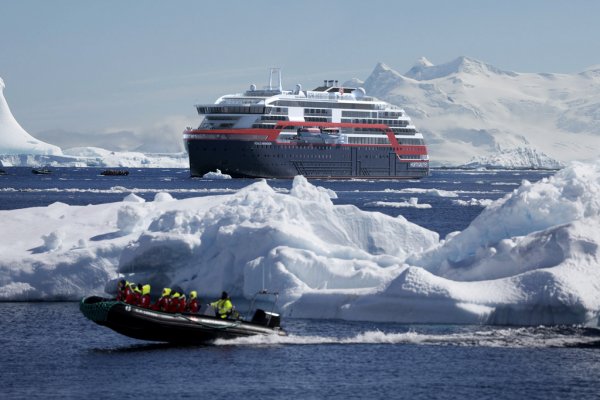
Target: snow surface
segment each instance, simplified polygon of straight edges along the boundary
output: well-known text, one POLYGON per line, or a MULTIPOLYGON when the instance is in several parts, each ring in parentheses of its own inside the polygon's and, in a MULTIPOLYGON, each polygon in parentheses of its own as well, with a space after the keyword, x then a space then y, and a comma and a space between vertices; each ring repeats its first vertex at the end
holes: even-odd
POLYGON ((362 85, 367 93, 404 108, 416 126, 424 135, 433 165, 454 166, 464 164, 475 157, 485 158, 485 164, 498 168, 525 167, 555 169, 557 164, 573 161, 592 161, 596 159, 600 145, 600 75, 596 66, 577 74, 521 73, 506 71, 474 59, 463 56, 444 64, 434 65, 423 57, 404 75, 380 62, 362 85), (508 151, 514 151, 513 157, 509 157, 508 151))
POLYGON ((288 194, 276 191, 262 180, 231 194, 176 200, 166 193, 159 193, 149 203, 131 193, 121 202, 99 205, 77 206, 55 203, 47 207, 0 211, 3 227, 0 233, 0 300, 78 299, 88 294, 114 290, 117 278, 122 275, 135 282, 151 282, 155 294, 165 286, 180 285, 186 290, 198 290, 204 300, 217 297, 222 290, 228 290, 240 304, 262 288, 280 291, 280 310, 285 317, 330 318, 416 323, 573 324, 600 326, 600 160, 593 163, 576 163, 535 184, 526 181, 506 197, 493 202, 464 231, 453 233, 440 241, 437 234, 405 220, 347 205, 334 205, 331 200, 335 193, 312 185, 303 177, 296 177, 288 194))
POLYGON ((61 155, 62 153, 59 147, 46 143, 36 139, 24 130, 16 120, 13 115, 4 96, 5 83, 0 76, 0 154, 31 154, 54 155, 61 155))

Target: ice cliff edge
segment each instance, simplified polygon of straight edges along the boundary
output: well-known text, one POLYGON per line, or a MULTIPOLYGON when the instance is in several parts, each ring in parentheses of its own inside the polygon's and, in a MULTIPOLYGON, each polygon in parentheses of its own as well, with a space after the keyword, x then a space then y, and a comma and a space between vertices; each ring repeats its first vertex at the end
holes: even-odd
POLYGON ((30 154, 53 155, 62 155, 62 151, 59 147, 41 141, 33 137, 21 127, 12 114, 3 93, 5 86, 4 80, 0 77, 0 154, 30 154))

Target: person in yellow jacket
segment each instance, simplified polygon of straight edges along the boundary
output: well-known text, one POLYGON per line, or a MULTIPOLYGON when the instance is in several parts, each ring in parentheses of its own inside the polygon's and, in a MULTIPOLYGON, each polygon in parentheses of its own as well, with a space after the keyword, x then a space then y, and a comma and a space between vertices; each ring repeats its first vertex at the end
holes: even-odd
POLYGON ((229 317, 231 315, 233 307, 232 303, 227 293, 228 292, 223 291, 220 299, 210 304, 210 305, 216 309, 216 313, 219 317, 224 319, 229 317))

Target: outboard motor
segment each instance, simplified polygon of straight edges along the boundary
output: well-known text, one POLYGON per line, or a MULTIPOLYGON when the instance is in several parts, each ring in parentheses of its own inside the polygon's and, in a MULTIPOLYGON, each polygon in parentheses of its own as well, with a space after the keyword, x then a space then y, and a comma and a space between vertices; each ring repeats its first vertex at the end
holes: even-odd
POLYGON ((272 312, 268 312, 261 309, 257 309, 254 314, 251 321, 253 323, 259 324, 271 328, 280 328, 280 315, 272 312))

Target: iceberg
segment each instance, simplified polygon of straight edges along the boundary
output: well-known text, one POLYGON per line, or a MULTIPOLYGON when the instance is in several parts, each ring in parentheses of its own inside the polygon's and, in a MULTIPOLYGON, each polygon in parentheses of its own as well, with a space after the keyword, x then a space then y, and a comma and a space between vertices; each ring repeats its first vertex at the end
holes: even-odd
POLYGON ((465 164, 459 166, 459 168, 478 169, 484 168, 487 169, 541 169, 556 170, 564 168, 564 164, 547 156, 542 152, 526 147, 516 147, 518 148, 506 149, 488 156, 478 156, 473 158, 465 164))
POLYGON ((579 324, 600 327, 600 199, 600 163, 575 163, 538 183, 524 183, 505 197, 491 203, 464 231, 452 233, 440 240, 439 235, 399 217, 364 211, 353 206, 333 204, 334 192, 313 185, 299 175, 288 194, 276 191, 263 179, 234 193, 176 200, 166 193, 157 193, 153 201, 143 201, 132 193, 121 202, 76 207, 57 202, 47 207, 0 211, 4 229, 0 233, 0 300, 77 300, 85 295, 113 293, 120 275, 134 282, 149 282, 156 294, 165 286, 180 285, 185 291, 196 290, 203 299, 214 299, 225 289, 241 304, 263 288, 280 292, 280 311, 284 317, 318 318, 413 323, 493 324, 535 325, 542 324, 579 324))
POLYGON ((0 165, 7 167, 20 166, 37 167, 41 166, 64 167, 116 167, 139 168, 147 167, 162 168, 189 168, 189 160, 186 152, 174 153, 145 153, 130 151, 123 151, 117 152, 95 147, 77 147, 64 150, 57 146, 46 143, 33 137, 21 127, 11 112, 3 93, 5 86, 4 81, 0 77, 0 165))
POLYGON ((213 172, 209 172, 203 175, 203 178, 206 179, 217 180, 221 180, 232 179, 232 177, 231 176, 227 174, 223 174, 220 169, 215 169, 217 170, 213 172))
POLYGON ((73 167, 77 168, 86 167, 120 168, 189 168, 189 161, 188 154, 184 152, 178 153, 145 153, 130 151, 112 151, 95 147, 82 147, 76 148, 65 149, 62 155, 20 154, 6 155, 0 155, 0 161, 6 166, 30 166, 73 167))
POLYGON ((4 96, 3 91, 5 87, 4 81, 0 77, 0 154, 26 154, 49 155, 61 156, 62 152, 59 147, 43 142, 35 138, 25 131, 16 120, 13 115, 4 96))

